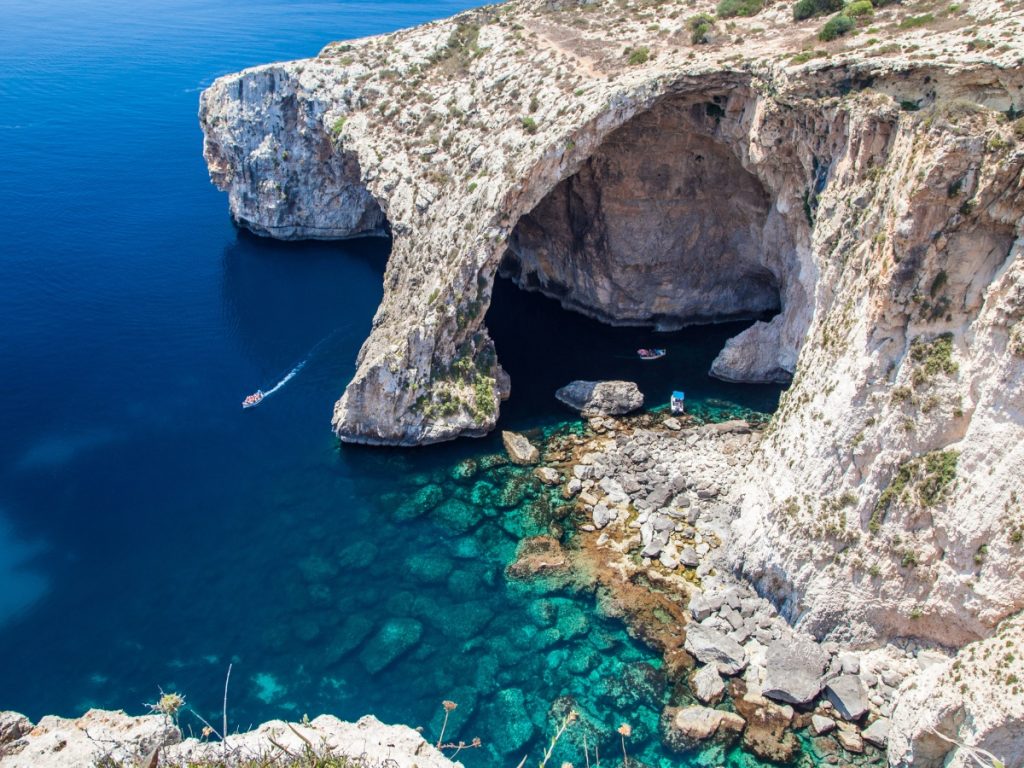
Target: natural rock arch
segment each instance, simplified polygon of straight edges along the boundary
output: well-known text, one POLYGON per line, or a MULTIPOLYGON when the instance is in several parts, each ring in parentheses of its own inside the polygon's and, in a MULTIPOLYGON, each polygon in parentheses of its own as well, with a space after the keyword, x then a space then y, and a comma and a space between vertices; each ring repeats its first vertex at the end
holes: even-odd
MULTIPOLYGON (((757 95, 734 82, 732 90, 667 96, 612 130, 572 175, 560 180, 514 225, 498 272, 526 290, 536 290, 559 300, 563 306, 614 325, 650 325, 666 330, 694 324, 750 318, 783 311, 773 324, 758 323, 749 333, 756 341, 719 357, 711 373, 732 381, 787 382, 792 376, 800 335, 792 333, 786 349, 778 333, 763 332, 792 322, 808 292, 796 277, 796 243, 807 236, 807 221, 779 212, 774 193, 741 158, 750 156, 746 133, 756 107, 757 95)), ((788 172, 802 179, 798 164, 788 172)))

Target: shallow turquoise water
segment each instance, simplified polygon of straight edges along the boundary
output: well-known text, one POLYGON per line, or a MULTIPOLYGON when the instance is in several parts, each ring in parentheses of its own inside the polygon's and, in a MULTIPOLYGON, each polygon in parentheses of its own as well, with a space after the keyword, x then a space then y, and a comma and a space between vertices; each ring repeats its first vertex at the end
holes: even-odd
MULTIPOLYGON (((5 169, 0 226, 0 367, 4 372, 0 418, 0 658, 0 709, 76 715, 92 705, 141 712, 162 688, 181 691, 204 717, 218 716, 225 670, 233 662, 229 718, 239 729, 272 717, 329 712, 348 719, 372 712, 384 720, 423 726, 431 739, 439 732, 442 699, 457 701, 447 737, 484 739, 485 748, 460 755, 470 765, 516 764, 523 752, 537 758, 565 696, 573 696, 606 755, 619 748, 613 729, 626 720, 635 728, 629 749, 650 764, 676 765, 653 736, 658 711, 670 695, 653 653, 631 640, 621 624, 596 615, 593 597, 507 582, 504 571, 521 537, 539 530, 531 514, 541 490, 502 465, 463 481, 450 475, 460 460, 499 452, 494 437, 411 452, 340 448, 328 430, 331 406, 346 383, 380 295, 387 243, 281 244, 250 237, 230 226, 224 198, 207 181, 195 115, 199 89, 217 75, 271 59, 312 55, 328 40, 378 32, 453 12, 469 2, 324 2, 162 0, 141 4, 118 0, 46 3, 7 0, 0 15, 0 165, 5 169), (316 348, 301 374, 256 410, 240 411, 240 398, 257 387, 269 387, 316 348)), ((570 417, 550 398, 554 388, 577 376, 625 375, 639 380, 653 404, 683 385, 696 407, 718 399, 761 410, 773 408, 778 389, 725 386, 703 376, 712 356, 736 327, 696 329, 667 337, 601 327, 506 287, 499 289, 489 321, 514 385, 502 423, 519 428, 553 427, 570 417), (666 361, 640 365, 629 352, 656 342, 671 349, 666 361)), ((563 757, 582 764, 569 739, 563 757)))

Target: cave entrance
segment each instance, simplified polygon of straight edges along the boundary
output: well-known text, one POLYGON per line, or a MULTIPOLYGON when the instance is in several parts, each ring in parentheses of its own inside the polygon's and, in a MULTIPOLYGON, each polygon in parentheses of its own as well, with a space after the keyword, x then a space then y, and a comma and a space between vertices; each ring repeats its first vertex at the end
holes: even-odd
POLYGON ((772 370, 747 377, 758 386, 731 384, 710 379, 707 372, 724 344, 757 320, 767 320, 782 310, 782 265, 793 248, 761 181, 744 167, 735 149, 743 139, 736 115, 742 92, 689 98, 669 98, 615 130, 573 175, 558 183, 514 228, 500 269, 487 322, 501 362, 512 379, 512 396, 504 411, 513 422, 526 407, 549 412, 542 403, 553 399, 553 390, 573 379, 626 379, 638 382, 649 406, 665 404, 672 389, 684 389, 693 404, 726 402, 761 411, 774 410, 780 390, 786 371, 772 370), (667 347, 669 354, 659 361, 640 361, 635 354, 637 347, 667 347), (517 295, 514 286, 545 297, 517 295))
POLYGON ((622 379, 636 382, 645 396, 645 409, 666 405, 673 388, 687 392, 688 409, 712 418, 727 412, 741 417, 749 410, 765 413, 774 411, 783 387, 777 384, 738 384, 717 380, 707 375, 712 362, 727 340, 751 325, 751 320, 689 326, 670 332, 658 332, 649 326, 612 326, 561 306, 559 302, 538 292, 520 290, 510 279, 498 278, 495 283, 486 322, 500 360, 512 383, 511 396, 502 408, 499 428, 521 430, 564 421, 570 412, 553 398, 555 390, 575 379, 596 380, 622 379), (665 347, 668 354, 659 360, 644 361, 635 356, 636 349, 649 346, 665 347))

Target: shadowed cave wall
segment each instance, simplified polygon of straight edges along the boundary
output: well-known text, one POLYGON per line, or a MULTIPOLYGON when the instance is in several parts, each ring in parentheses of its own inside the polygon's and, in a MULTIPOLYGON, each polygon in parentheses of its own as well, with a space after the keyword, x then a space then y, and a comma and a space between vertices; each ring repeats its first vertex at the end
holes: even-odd
POLYGON ((696 101, 666 100, 613 132, 576 174, 560 182, 514 229, 500 272, 523 288, 538 291, 560 300, 564 306, 615 325, 651 325, 667 330, 687 325, 761 316, 781 310, 779 263, 790 242, 769 224, 772 200, 761 182, 745 168, 727 141, 716 135, 725 112, 716 100, 696 101))

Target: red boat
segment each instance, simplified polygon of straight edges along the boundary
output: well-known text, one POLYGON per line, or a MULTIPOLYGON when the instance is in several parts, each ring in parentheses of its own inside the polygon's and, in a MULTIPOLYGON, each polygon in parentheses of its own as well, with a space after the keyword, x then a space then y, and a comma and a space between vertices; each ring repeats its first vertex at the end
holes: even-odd
POLYGON ((261 389, 248 396, 243 400, 242 405, 243 409, 252 407, 260 403, 265 396, 261 389))

